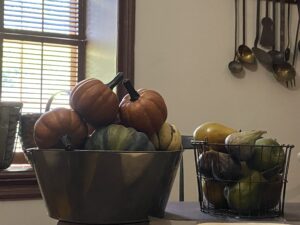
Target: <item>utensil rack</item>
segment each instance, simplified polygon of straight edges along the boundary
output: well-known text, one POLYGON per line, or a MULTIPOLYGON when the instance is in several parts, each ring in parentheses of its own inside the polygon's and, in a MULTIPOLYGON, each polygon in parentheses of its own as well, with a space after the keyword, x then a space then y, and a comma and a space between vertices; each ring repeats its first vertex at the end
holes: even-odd
MULTIPOLYGON (((296 4, 297 2, 297 0, 285 0, 285 4, 286 3, 296 4)), ((278 2, 280 2, 280 0, 275 0, 278 2)))

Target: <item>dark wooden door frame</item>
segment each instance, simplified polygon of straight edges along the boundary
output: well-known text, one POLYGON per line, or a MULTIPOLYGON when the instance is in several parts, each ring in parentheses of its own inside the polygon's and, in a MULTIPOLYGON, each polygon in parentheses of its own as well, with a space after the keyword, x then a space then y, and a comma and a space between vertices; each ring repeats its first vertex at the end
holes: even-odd
MULTIPOLYGON (((118 72, 124 72, 124 79, 129 79, 134 86, 134 57, 135 35, 135 16, 136 0, 119 0, 118 5, 118 34, 117 69, 118 72)), ((123 85, 118 85, 117 91, 119 99, 121 99, 127 93, 123 85)))

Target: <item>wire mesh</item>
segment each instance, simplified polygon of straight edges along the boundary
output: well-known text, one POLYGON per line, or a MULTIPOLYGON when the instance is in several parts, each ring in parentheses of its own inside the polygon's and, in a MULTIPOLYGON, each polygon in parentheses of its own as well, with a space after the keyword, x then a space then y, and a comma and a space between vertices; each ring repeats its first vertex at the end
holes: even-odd
POLYGON ((201 211, 218 215, 245 218, 266 218, 283 216, 287 180, 291 150, 295 147, 291 145, 229 145, 213 143, 209 143, 206 141, 199 141, 191 140, 194 147, 194 155, 197 178, 199 202, 201 211))

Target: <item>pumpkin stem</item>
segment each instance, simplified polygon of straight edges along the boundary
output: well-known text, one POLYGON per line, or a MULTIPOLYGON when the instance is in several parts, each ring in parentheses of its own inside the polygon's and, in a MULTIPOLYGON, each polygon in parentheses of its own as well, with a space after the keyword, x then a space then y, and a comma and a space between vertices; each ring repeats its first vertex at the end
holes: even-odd
POLYGON ((122 81, 124 76, 123 77, 123 72, 118 72, 116 76, 115 76, 113 80, 106 84, 110 89, 112 89, 116 86, 122 81))
POLYGON ((130 100, 133 101, 137 101, 135 100, 139 99, 140 95, 139 94, 134 88, 131 83, 129 79, 125 79, 123 82, 123 84, 125 87, 127 91, 131 98, 130 100))
POLYGON ((61 140, 64 146, 65 146, 65 150, 68 151, 72 151, 73 149, 71 145, 71 143, 70 139, 68 135, 65 135, 61 137, 61 140))

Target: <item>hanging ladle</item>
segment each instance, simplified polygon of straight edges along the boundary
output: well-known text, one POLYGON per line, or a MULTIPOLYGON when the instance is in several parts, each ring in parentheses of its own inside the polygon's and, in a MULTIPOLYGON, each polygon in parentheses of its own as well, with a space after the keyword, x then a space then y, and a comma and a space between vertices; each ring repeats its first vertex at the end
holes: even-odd
POLYGON ((254 43, 254 47, 252 49, 253 52, 258 61, 264 65, 269 66, 271 67, 272 63, 272 59, 270 55, 265 51, 262 49, 258 47, 259 36, 260 24, 260 0, 257 0, 257 7, 256 24, 256 35, 254 43))
POLYGON ((242 64, 237 60, 237 13, 238 9, 237 4, 237 0, 235 0, 235 35, 234 52, 234 57, 233 59, 228 65, 229 70, 234 74, 239 73, 243 70, 242 64))
POLYGON ((284 60, 284 53, 283 55, 280 51, 276 50, 276 27, 277 21, 276 4, 276 0, 272 0, 272 7, 273 13, 272 11, 273 17, 273 33, 272 33, 274 41, 273 44, 272 49, 267 53, 270 55, 273 64, 279 62, 279 63, 283 61, 281 60, 284 60))
POLYGON ((265 16, 262 20, 263 30, 262 28, 262 33, 260 41, 260 44, 264 47, 268 48, 272 47, 274 42, 273 29, 274 26, 273 21, 269 16, 269 0, 266 0, 266 11, 265 16))
POLYGON ((245 29, 246 25, 245 23, 246 23, 245 19, 246 15, 245 15, 246 13, 245 0, 243 0, 243 44, 238 47, 238 56, 239 60, 243 63, 254 64, 255 62, 255 57, 251 49, 247 46, 246 47, 245 41, 245 37, 246 33, 245 29))
MULTIPOLYGON (((285 83, 287 87, 289 86, 289 82, 295 79, 296 72, 293 66, 289 63, 284 58, 280 61, 274 62, 273 65, 274 75, 277 80, 282 83, 285 83)), ((285 34, 285 0, 280 0, 280 53, 284 55, 285 48, 284 44, 285 34)))
POLYGON ((288 26, 287 29, 287 39, 288 37, 287 43, 288 41, 287 46, 285 50, 284 55, 286 61, 289 61, 290 57, 290 50, 291 52, 290 47, 290 7, 291 9, 290 5, 291 5, 290 1, 288 1, 288 10, 287 25, 288 26))
POLYGON ((297 56, 296 52, 297 54, 297 46, 298 44, 298 49, 300 52, 300 41, 298 41, 299 30, 300 26, 300 0, 297 0, 298 16, 297 31, 296 30, 295 45, 294 50, 293 61, 293 65, 295 64, 296 54, 297 56))
MULTIPOLYGON (((299 34, 300 22, 300 0, 296 0, 297 4, 298 14, 298 20, 296 33, 294 49, 294 53, 292 63, 292 64, 295 68, 295 64, 296 56, 298 55, 297 48, 297 44, 298 42, 298 46, 299 48, 299 43, 300 43, 298 39, 299 34)), ((291 87, 296 86, 296 81, 295 76, 294 78, 290 80, 291 87)), ((288 86, 288 83, 287 84, 288 86)))

